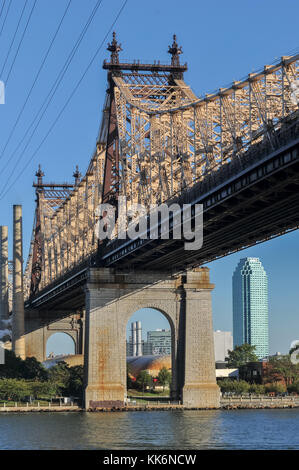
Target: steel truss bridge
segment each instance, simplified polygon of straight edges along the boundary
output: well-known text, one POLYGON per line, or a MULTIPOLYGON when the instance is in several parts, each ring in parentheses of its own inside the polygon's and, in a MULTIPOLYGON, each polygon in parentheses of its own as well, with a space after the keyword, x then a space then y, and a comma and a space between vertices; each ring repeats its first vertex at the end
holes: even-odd
POLYGON ((122 63, 119 58, 120 47, 114 33, 112 42, 107 46, 112 55, 109 61, 104 61, 103 68, 108 71, 108 85, 101 124, 95 151, 84 176, 76 168, 74 184, 44 183, 42 169, 37 171, 35 220, 30 252, 25 273, 26 307, 32 308, 60 304, 62 296, 66 305, 76 308, 84 305, 84 293, 81 286, 86 282, 86 274, 89 266, 115 267, 120 270, 143 268, 177 273, 298 228, 299 222, 299 121, 298 117, 299 81, 298 55, 282 57, 280 61, 248 75, 243 81, 235 81, 229 88, 221 88, 217 93, 198 98, 182 78, 188 66, 179 62, 182 49, 178 46, 175 35, 169 50, 171 62, 168 66, 157 62, 145 64, 138 61, 122 63), (203 204, 203 247, 196 251, 184 251, 184 240, 161 239, 161 225, 159 221, 157 239, 121 240, 117 238, 99 243, 95 235, 95 226, 98 219, 96 209, 101 202, 117 205, 118 196, 126 196, 128 204, 143 204, 147 209, 153 204, 191 204, 193 220, 195 204, 203 204))

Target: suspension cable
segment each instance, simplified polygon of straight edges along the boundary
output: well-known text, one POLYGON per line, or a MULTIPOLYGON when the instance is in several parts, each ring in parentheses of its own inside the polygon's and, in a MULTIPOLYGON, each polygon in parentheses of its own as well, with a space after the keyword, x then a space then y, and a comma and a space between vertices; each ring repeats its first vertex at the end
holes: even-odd
MULTIPOLYGON (((1 36, 3 31, 8 15, 12 2, 12 0, 10 0, 6 13, 4 19, 0 32, 0 38, 1 36)), ((1 15, 5 4, 5 1, 4 3, 1 11, 1 15)))
POLYGON ((57 28, 48 48, 36 75, 33 83, 29 91, 25 100, 11 131, 7 140, 0 156, 0 160, 1 160, 10 141, 18 123, 23 113, 29 99, 36 84, 42 70, 44 66, 55 41, 61 27, 67 13, 71 4, 72 0, 69 1, 65 9, 62 17, 57 28))

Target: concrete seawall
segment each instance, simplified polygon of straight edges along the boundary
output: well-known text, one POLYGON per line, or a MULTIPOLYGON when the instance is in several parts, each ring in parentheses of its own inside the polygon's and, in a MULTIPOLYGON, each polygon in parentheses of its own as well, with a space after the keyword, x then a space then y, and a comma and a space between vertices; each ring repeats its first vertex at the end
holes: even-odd
POLYGON ((299 407, 299 397, 273 397, 263 396, 259 397, 256 396, 252 397, 235 397, 221 398, 221 409, 262 409, 285 408, 295 408, 299 407))
MULTIPOLYGON (((29 404, 24 406, 9 406, 5 405, 0 407, 0 413, 15 412, 80 412, 84 411, 91 412, 128 411, 158 411, 192 410, 215 409, 217 408, 211 408, 185 407, 184 405, 176 403, 155 403, 150 401, 147 403, 139 403, 129 404, 123 407, 101 408, 85 410, 75 405, 71 406, 47 405, 49 406, 30 406, 29 404)), ((299 408, 299 397, 231 397, 229 398, 222 398, 220 404, 220 409, 225 410, 248 409, 274 409, 299 408)))
POLYGON ((41 407, 35 406, 5 406, 0 407, 0 413, 3 412, 3 413, 12 412, 21 412, 19 413, 28 412, 75 412, 82 411, 82 409, 77 406, 39 406, 41 407))

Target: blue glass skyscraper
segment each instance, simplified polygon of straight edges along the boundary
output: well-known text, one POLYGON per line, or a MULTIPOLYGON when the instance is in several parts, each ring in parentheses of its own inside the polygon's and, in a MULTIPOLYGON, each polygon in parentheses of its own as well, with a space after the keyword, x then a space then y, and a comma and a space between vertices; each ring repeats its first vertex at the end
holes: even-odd
POLYGON ((263 358, 269 355, 268 317, 268 282, 267 275, 259 259, 260 258, 242 258, 239 263, 233 275, 233 335, 234 347, 246 343, 256 346, 256 354, 259 358, 263 358))

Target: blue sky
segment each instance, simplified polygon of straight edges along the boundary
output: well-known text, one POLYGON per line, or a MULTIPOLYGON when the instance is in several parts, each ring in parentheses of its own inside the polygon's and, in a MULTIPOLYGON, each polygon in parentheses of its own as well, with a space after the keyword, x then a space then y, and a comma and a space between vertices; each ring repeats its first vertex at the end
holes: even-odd
MULTIPOLYGON (((182 61, 188 61, 189 69, 184 78, 198 95, 212 91, 242 77, 281 56, 298 50, 298 29, 299 3, 289 0, 282 2, 274 0, 213 1, 207 2, 192 0, 182 2, 170 0, 145 2, 128 0, 115 28, 123 48, 122 59, 132 59, 169 61, 167 49, 175 32, 183 49, 182 61)), ((45 142, 31 161, 31 157, 48 131, 112 24, 125 0, 103 1, 34 137, 25 151, 18 145, 25 131, 47 94, 96 3, 96 0, 72 0, 67 14, 14 133, 0 161, 0 195, 12 172, 11 184, 25 165, 21 176, 4 197, 0 196, 0 225, 9 225, 11 237, 12 204, 23 204, 24 217, 25 259, 27 255, 33 222, 34 198, 32 183, 38 163, 42 165, 48 181, 70 181, 76 164, 85 172, 96 142, 106 86, 106 73, 101 69, 102 61, 110 54, 105 50, 107 40, 70 103, 45 142), (19 158, 18 170, 12 171, 19 158)), ((214 328, 228 330, 232 327, 231 294, 231 276, 240 256, 259 256, 269 276, 270 326, 270 351, 287 351, 292 340, 299 338, 298 303, 298 231, 210 264, 212 280, 216 285, 213 295, 214 328)), ((21 109, 59 22, 69 0, 38 0, 6 87, 6 105, 0 105, 0 155, 21 109)), ((0 39, 0 72, 8 51, 25 0, 13 0, 0 39)), ((0 80, 5 80, 34 0, 29 0, 12 50, 0 80)), ((162 326, 159 322, 152 320, 153 328, 162 326)), ((0 20, 1 31, 4 14, 0 20)))

